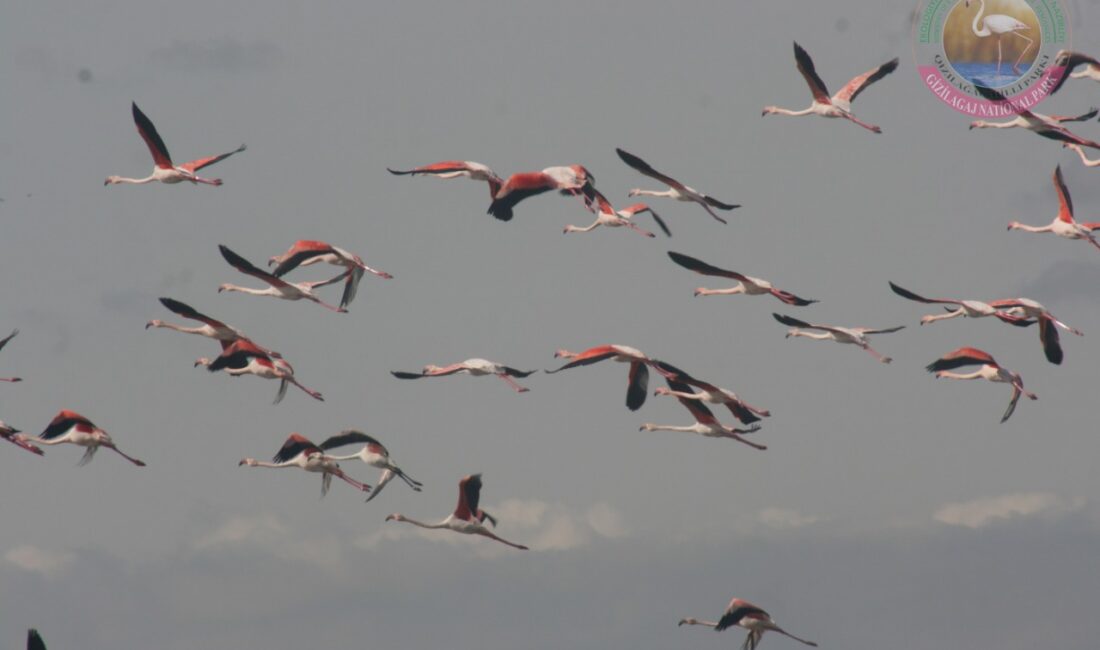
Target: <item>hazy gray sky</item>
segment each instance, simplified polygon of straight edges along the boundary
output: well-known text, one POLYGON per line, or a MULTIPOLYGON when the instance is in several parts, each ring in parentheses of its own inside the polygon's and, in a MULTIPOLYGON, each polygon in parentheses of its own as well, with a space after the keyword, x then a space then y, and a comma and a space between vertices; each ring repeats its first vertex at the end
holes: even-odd
MULTIPOLYGON (((1071 153, 1025 132, 966 131, 967 122, 920 86, 909 39, 912 0, 767 3, 228 3, 202 0, 180 4, 51 2, 9 3, 0 22, 0 75, 6 89, 0 138, 1 328, 23 331, 0 355, 0 374, 26 378, 0 390, 0 418, 35 434, 63 407, 88 416, 149 467, 136 469, 107 451, 80 469, 78 448, 51 447, 43 459, 0 445, 0 647, 21 648, 25 627, 38 626, 51 650, 342 647, 404 649, 729 648, 743 635, 677 627, 680 616, 717 617, 733 595, 751 600, 824 648, 1095 648, 1095 605, 1100 595, 1100 446, 1095 423, 1100 323, 1097 252, 1084 243, 1004 231, 1009 220, 1046 224, 1057 211, 1049 176, 1060 162, 1081 218, 1097 219, 1100 169, 1084 169, 1071 153), (690 414, 669 398, 651 398, 637 414, 624 409, 625 368, 612 363, 524 380, 532 391, 519 396, 492 378, 398 382, 387 371, 485 357, 526 369, 555 367, 554 349, 627 343, 731 389, 773 413, 756 437, 769 451, 683 434, 637 432, 641 422, 689 424, 690 414), (480 160, 502 174, 582 162, 616 204, 634 187, 657 188, 617 160, 617 145, 718 199, 743 204, 723 227, 693 205, 653 200, 675 237, 649 240, 621 230, 562 236, 562 227, 591 221, 575 201, 547 195, 521 203, 511 224, 493 220, 484 184, 392 177, 384 170, 450 159, 480 160), (249 283, 218 256, 219 242, 260 264, 298 239, 321 239, 352 250, 396 279, 365 278, 351 313, 215 291, 221 282, 249 283), (321 500, 317 476, 236 467, 241 456, 270 457, 292 430, 318 440, 349 426, 372 432, 425 488, 419 495, 396 482, 368 506, 343 483, 321 500), (274 407, 274 382, 209 374, 191 363, 217 351, 212 341, 142 327, 152 317, 175 321, 155 298, 171 295, 285 353, 302 382, 325 393, 324 404, 295 391, 274 407), (916 326, 927 309, 889 293, 888 279, 924 295, 984 299, 1029 295, 1087 334, 1062 336, 1067 358, 1060 368, 1045 362, 1036 333, 982 320, 916 326), (830 87, 898 55, 901 67, 858 98, 857 115, 884 128, 878 137, 842 121, 759 116, 764 104, 803 109, 810 99, 792 58, 792 39, 807 48, 830 87), (225 186, 101 186, 106 175, 146 176, 151 160, 129 117, 132 99, 151 117, 178 162, 248 144, 248 151, 209 169, 225 186), (394 510, 432 521, 452 510, 459 477, 484 472, 483 505, 500 517, 500 535, 531 545, 530 552, 382 521, 394 510), (1039 397, 1000 425, 1007 387, 933 379, 922 366, 960 345, 977 345, 1020 374, 1039 397), (691 297, 695 286, 719 286, 670 263, 669 249, 763 278, 821 303, 797 309, 765 297, 691 297), (876 341, 890 367, 851 347, 784 338, 772 311, 836 325, 910 326, 876 341)), ((1074 48, 1097 54, 1100 8, 1071 1, 1074 48)), ((1072 82, 1043 110, 1069 114, 1100 102, 1100 85, 1072 82)), ((373 485, 378 471, 348 461, 346 470, 373 485)), ((769 635, 767 648, 795 647, 769 635)), ((1100 137, 1095 122, 1074 129, 1100 137)))

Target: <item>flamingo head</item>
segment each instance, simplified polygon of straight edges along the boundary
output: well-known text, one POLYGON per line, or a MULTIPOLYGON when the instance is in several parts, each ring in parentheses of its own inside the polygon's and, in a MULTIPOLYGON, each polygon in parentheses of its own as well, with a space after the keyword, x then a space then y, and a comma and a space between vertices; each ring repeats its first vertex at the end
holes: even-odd
POLYGON ((211 365, 211 360, 205 357, 197 358, 193 367, 205 366, 204 367, 211 365))
POLYGON ((710 292, 708 289, 701 287, 695 289, 693 295, 697 297, 702 295, 704 296, 709 294, 710 292))
POLYGON ((0 420, 0 434, 7 436, 20 433, 20 430, 13 427, 0 420))
POLYGON ((229 290, 231 289, 232 285, 228 284, 223 284, 218 286, 218 293, 229 290))
POLYGON ((644 423, 639 427, 639 431, 655 431, 655 425, 651 423, 644 423))
POLYGON ((104 186, 113 184, 117 184, 121 182, 121 176, 108 176, 104 182, 104 186))
POLYGON ((637 188, 633 188, 635 189, 631 189, 628 193, 628 197, 631 197, 639 195, 641 193, 641 189, 637 188))
POLYGON ((1019 228, 1021 224, 1017 221, 1013 221, 1008 224, 1007 229, 1008 230, 1010 231, 1019 228))
POLYGON ((786 332, 785 338, 795 337, 800 335, 801 331, 799 328, 791 328, 786 332))
POLYGON ((405 518, 402 514, 398 513, 393 513, 386 517, 385 521, 396 521, 400 522, 405 520, 405 518))
POLYGON ((777 112, 777 106, 766 106, 762 111, 761 115, 766 116, 770 114, 773 114, 777 112))
POLYGON ((239 461, 238 466, 256 466, 257 462, 254 458, 244 458, 239 461))
POLYGON ((151 327, 163 327, 163 322, 159 320, 151 320, 146 323, 145 329, 149 329, 151 327))
POLYGON ((572 352, 565 349, 559 349, 555 351, 554 356, 556 358, 572 358, 578 355, 572 352))
POLYGON ((654 396, 662 395, 666 395, 671 394, 671 389, 664 387, 658 387, 654 392, 654 396))

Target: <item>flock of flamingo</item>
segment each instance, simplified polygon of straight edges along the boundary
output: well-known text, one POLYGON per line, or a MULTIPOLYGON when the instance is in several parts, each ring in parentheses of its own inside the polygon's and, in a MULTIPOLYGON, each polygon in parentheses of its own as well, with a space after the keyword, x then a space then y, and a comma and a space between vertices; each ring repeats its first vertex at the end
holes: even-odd
MULTIPOLYGON (((674 397, 690 412, 695 424, 679 426, 644 423, 640 430, 685 432, 734 440, 759 451, 768 447, 749 438, 772 413, 748 403, 734 393, 624 344, 603 344, 576 353, 561 348, 553 355, 565 363, 545 373, 553 374, 610 360, 628 365, 625 405, 634 412, 646 402, 651 368, 667 382, 653 394, 674 397), (723 424, 706 404, 726 407, 742 428, 723 424)), ((394 276, 366 265, 360 256, 323 241, 298 240, 285 252, 268 258, 269 273, 224 245, 218 247, 229 266, 267 285, 261 289, 223 283, 218 289, 287 300, 308 300, 336 313, 346 313, 366 272, 387 280, 394 276), (340 269, 331 279, 315 282, 292 282, 284 278, 298 267, 326 263, 340 269), (320 288, 343 283, 339 304, 331 304, 317 296, 320 288)), ((575 198, 598 218, 589 227, 566 226, 565 233, 590 231, 598 227, 624 227, 651 238, 656 235, 634 224, 633 217, 648 212, 662 232, 671 236, 666 223, 648 204, 638 203, 617 211, 596 187, 594 175, 582 165, 554 166, 535 172, 516 173, 504 180, 484 164, 466 161, 445 161, 403 170, 388 169, 394 175, 464 178, 488 183, 491 201, 487 213, 507 222, 525 199, 553 191, 575 198)), ((289 435, 270 462, 244 457, 239 466, 296 469, 322 474, 322 495, 326 494, 334 476, 373 499, 396 477, 417 493, 424 486, 401 469, 379 439, 349 428, 317 444, 297 432, 289 435), (349 476, 338 463, 356 459, 383 472, 374 487, 349 476), (333 450, 356 446, 356 452, 337 456, 333 450)), ((238 376, 248 375, 280 381, 275 402, 282 400, 291 384, 316 400, 323 400, 321 393, 300 383, 290 363, 278 352, 258 344, 239 329, 207 315, 178 300, 166 297, 159 300, 171 313, 199 324, 191 327, 150 319, 145 328, 162 328, 213 339, 220 345, 217 356, 199 358, 193 365, 238 376)), ((923 297, 890 281, 890 290, 909 301, 946 306, 946 312, 922 316, 920 325, 956 318, 992 317, 1021 329, 1037 324, 1044 355, 1054 365, 1063 361, 1058 329, 1081 335, 1032 299, 1015 298, 984 301, 923 297)), ((815 115, 846 120, 877 134, 883 129, 854 117, 850 105, 863 90, 896 70, 896 58, 852 79, 838 92, 830 96, 807 51, 794 44, 795 64, 809 87, 814 102, 799 112, 768 105, 763 115, 815 115)), ((110 435, 83 415, 62 409, 37 437, 0 422, 0 437, 33 454, 44 455, 40 446, 70 444, 85 448, 79 465, 90 462, 99 448, 106 447, 138 467, 146 463, 121 451, 110 435)), ((133 103, 132 117, 155 162, 152 174, 142 179, 109 176, 104 184, 182 183, 221 186, 222 180, 198 176, 199 171, 246 149, 243 145, 230 152, 176 165, 151 120, 133 103)), ((480 507, 482 476, 475 472, 458 480, 458 502, 452 513, 437 523, 426 523, 396 512, 384 520, 483 537, 525 551, 528 546, 499 537, 493 530, 498 521, 480 507)), ((1011 385, 1012 395, 1001 421, 1010 418, 1020 397, 1038 398, 1024 388, 1020 375, 1000 365, 988 352, 965 345, 940 357, 926 366, 937 378, 982 379, 1011 385), (978 369, 969 373, 952 372, 967 365, 978 369)), ((702 275, 736 281, 736 286, 722 289, 696 288, 695 295, 770 295, 790 307, 805 307, 818 302, 775 287, 772 282, 724 269, 679 252, 667 252, 673 264, 702 275)), ((637 155, 617 148, 618 157, 633 170, 668 187, 664 191, 632 189, 628 196, 662 197, 697 204, 718 222, 727 223, 716 211, 728 212, 740 207, 705 194, 656 169, 637 155)), ((810 646, 817 645, 783 630, 765 610, 735 597, 717 622, 684 617, 679 625, 700 625, 720 631, 736 626, 748 631, 742 650, 754 650, 765 631, 773 631, 810 646)), ((870 346, 869 336, 898 332, 904 325, 876 328, 817 324, 775 312, 773 318, 789 328, 785 336, 835 341, 859 347, 884 364, 892 360, 870 346)), ((518 382, 536 373, 478 357, 441 366, 428 365, 419 371, 392 371, 395 378, 407 380, 456 375, 495 376, 518 394, 530 391, 518 382)), ((1058 167, 1053 179, 1060 207, 1053 223, 1040 227, 1011 222, 1009 230, 1049 232, 1068 239, 1083 239, 1100 250, 1094 232, 1100 224, 1076 222, 1069 193, 1058 167)), ((1078 118, 1049 117, 1015 107, 1017 118, 1001 124, 974 122, 970 127, 1023 127, 1075 149, 1100 146, 1070 133, 1061 123, 1094 117, 1096 110, 1078 118)), ((1100 78, 1100 62, 1076 52, 1062 52, 1057 59, 1069 77, 1100 78), (1086 72, 1069 75, 1078 66, 1087 66, 1086 72)), ((37 630, 28 631, 27 650, 45 649, 37 630)), ((1012 104, 994 90, 983 89, 988 99, 1012 104)), ((17 329, 0 341, 0 350, 18 334, 17 329)))

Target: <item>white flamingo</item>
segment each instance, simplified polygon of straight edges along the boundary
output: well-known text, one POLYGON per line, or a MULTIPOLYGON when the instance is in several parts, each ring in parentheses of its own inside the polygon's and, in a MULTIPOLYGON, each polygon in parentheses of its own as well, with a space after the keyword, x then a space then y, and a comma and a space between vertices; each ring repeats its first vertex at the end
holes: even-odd
MULTIPOLYGON (((980 4, 979 10, 973 20, 971 27, 975 36, 983 38, 995 35, 998 53, 997 66, 997 76, 1001 76, 1002 52, 1002 37, 1006 34, 1012 34, 1026 41, 1027 44, 1012 67, 1013 73, 1017 75, 1021 74, 1019 64, 1034 44, 1034 40, 1020 33, 1022 31, 1029 31, 1030 27, 1026 24, 1013 17, 1002 14, 992 14, 982 17, 985 10, 984 0, 978 0, 980 4)), ((965 5, 968 9, 972 0, 966 0, 965 5)))
POLYGON ((322 473, 322 496, 326 495, 330 487, 333 475, 363 492, 370 492, 370 486, 351 478, 344 473, 335 459, 324 454, 322 450, 300 433, 292 433, 270 462, 259 461, 253 458, 245 458, 238 462, 238 466, 273 468, 299 468, 309 472, 322 473))
POLYGON ((395 476, 400 478, 412 489, 417 492, 422 491, 422 483, 411 478, 393 463, 388 451, 378 440, 360 431, 349 429, 329 438, 322 442, 319 446, 322 452, 352 444, 361 444, 365 445, 356 453, 342 456, 331 455, 330 458, 337 461, 344 460, 359 459, 368 465, 384 470, 367 501, 368 502, 377 496, 388 482, 392 480, 395 476))
POLYGON ((276 379, 281 382, 274 403, 278 404, 284 397, 287 391, 288 384, 292 384, 318 401, 324 401, 321 393, 303 386, 295 377, 293 367, 285 360, 280 357, 273 357, 265 350, 248 339, 239 339, 231 343, 222 340, 222 353, 214 359, 203 357, 195 360, 194 367, 203 366, 212 372, 223 370, 234 377, 249 374, 268 379, 276 379))
POLYGON ((725 426, 720 423, 711 411, 699 399, 678 395, 692 393, 691 386, 687 384, 676 380, 666 375, 666 380, 670 390, 670 394, 677 394, 677 398, 681 404, 691 412, 696 421, 693 425, 680 426, 645 423, 639 427, 639 431, 664 431, 694 433, 707 437, 732 439, 759 450, 767 450, 766 446, 752 442, 744 438, 740 434, 752 433, 761 429, 757 424, 745 429, 739 429, 725 426))
POLYGON ((897 67, 900 60, 896 58, 852 79, 839 91, 831 97, 824 82, 816 72, 813 62, 809 54, 795 41, 794 50, 797 67, 811 90, 813 101, 810 107, 800 111, 795 111, 775 106, 768 106, 763 109, 762 116, 777 114, 792 116, 803 116, 813 114, 828 118, 841 118, 846 119, 874 133, 881 133, 881 127, 858 120, 851 112, 851 104, 860 93, 873 83, 892 73, 897 67))
POLYGON ((45 430, 37 436, 31 436, 21 433, 14 433, 10 439, 17 444, 24 443, 35 443, 44 445, 73 444, 86 448, 84 454, 78 463, 80 467, 92 460, 100 446, 110 449, 135 465, 143 467, 147 465, 142 461, 132 457, 119 450, 108 433, 98 427, 82 415, 68 410, 61 410, 51 421, 45 430))
POLYGON ((188 181, 194 184, 200 183, 217 186, 224 184, 221 179, 208 179, 195 175, 198 170, 223 160, 234 154, 246 150, 244 143, 237 149, 227 153, 195 160, 179 165, 174 165, 166 147, 153 124, 133 102, 132 105, 132 114, 139 133, 146 143, 153 158, 155 166, 152 174, 146 178, 137 179, 118 176, 108 176, 103 185, 126 183, 131 184, 144 184, 152 182, 171 184, 188 181))
POLYGON ((497 520, 479 507, 479 500, 482 483, 480 474, 473 474, 462 478, 459 483, 459 497, 457 505, 453 513, 440 522, 432 524, 423 522, 407 517, 400 513, 394 513, 386 517, 386 521, 406 522, 422 528, 431 529, 447 529, 458 533, 483 536, 521 550, 529 550, 527 546, 522 545, 503 539, 492 532, 482 523, 488 520, 495 528, 497 520))
POLYGON ((730 603, 719 621, 714 622, 690 618, 681 619, 677 625, 695 625, 708 627, 721 631, 737 625, 750 631, 742 646, 742 650, 754 650, 759 643, 764 633, 768 631, 777 632, 811 647, 817 647, 817 643, 798 637, 788 632, 779 626, 766 611, 742 599, 734 598, 730 603))
POLYGON ((638 157, 617 147, 616 152, 623 162, 640 173, 656 180, 669 186, 669 190, 661 191, 644 190, 636 188, 629 191, 628 196, 646 196, 665 197, 680 201, 697 203, 702 207, 715 219, 724 224, 728 223, 725 219, 717 215, 711 208, 715 208, 727 211, 740 207, 740 204, 728 204, 700 192, 656 170, 645 161, 638 157))
POLYGON ((752 406, 740 398, 736 393, 695 378, 676 367, 662 361, 654 361, 654 366, 660 370, 665 377, 699 389, 699 391, 679 391, 664 387, 660 387, 655 390, 654 395, 671 395, 681 399, 698 400, 707 403, 726 406, 737 419, 744 424, 750 424, 759 421, 761 417, 770 417, 770 411, 752 406))
POLYGON ((420 373, 397 371, 390 371, 394 377, 407 380, 428 377, 436 377, 457 374, 466 374, 474 376, 496 375, 514 390, 519 393, 528 392, 528 388, 522 386, 515 382, 511 377, 525 378, 536 371, 523 371, 495 362, 478 358, 472 358, 461 362, 444 366, 427 365, 420 373))
POLYGON ((654 361, 639 350, 625 345, 610 344, 593 347, 579 353, 561 349, 555 351, 554 358, 565 358, 571 361, 556 369, 543 371, 549 374, 556 373, 566 369, 589 365, 609 359, 630 364, 628 376, 628 388, 626 396, 626 405, 631 411, 638 410, 646 401, 649 372, 648 367, 654 361))
POLYGON ((901 326, 883 329, 874 329, 862 327, 854 328, 810 324, 788 316, 773 313, 773 317, 779 322, 791 327, 785 338, 800 336, 820 340, 832 340, 840 343, 853 344, 858 346, 866 351, 882 363, 890 363, 893 359, 882 355, 869 346, 868 335, 898 332, 906 326, 901 326), (805 331, 808 329, 822 330, 821 334, 805 331))
POLYGON ((994 128, 998 129, 1021 128, 1031 131, 1043 137, 1059 141, 1065 144, 1073 144, 1100 149, 1100 143, 1079 136, 1060 125, 1065 122, 1089 120, 1097 115, 1097 109, 1093 108, 1083 114, 1075 116, 1067 116, 1047 115, 1031 111, 1011 102, 997 90, 978 85, 974 87, 984 99, 1007 107, 1017 116, 1005 122, 992 122, 981 120, 971 122, 968 129, 983 128, 994 128))
POLYGON ((648 212, 657 224, 666 235, 671 237, 671 233, 662 218, 645 203, 637 203, 616 211, 606 197, 592 186, 586 186, 582 191, 590 202, 596 205, 597 218, 592 224, 586 227, 567 225, 564 229, 563 234, 574 232, 588 232, 600 226, 612 228, 619 227, 626 227, 647 237, 654 238, 654 234, 639 227, 630 219, 637 214, 648 212))
POLYGON ((347 270, 345 288, 341 300, 340 308, 346 308, 354 298, 357 292, 359 283, 364 273, 368 272, 384 279, 393 279, 392 274, 367 266, 359 256, 325 242, 308 240, 298 240, 285 253, 271 257, 267 265, 278 264, 271 274, 280 278, 297 267, 320 263, 326 263, 342 267, 347 270))
POLYGON ((962 347, 946 355, 926 366, 927 371, 934 373, 937 378, 946 378, 963 380, 984 379, 994 382, 1011 384, 1013 390, 1010 402, 1000 421, 1005 422, 1013 413, 1021 395, 1025 395, 1032 400, 1038 399, 1036 395, 1024 389, 1022 379, 1019 374, 1002 367, 987 352, 971 347, 962 347), (968 365, 980 365, 979 370, 965 374, 951 372, 951 370, 968 365))
POLYGON ((502 179, 486 165, 471 161, 443 161, 414 168, 410 170, 397 170, 386 168, 390 173, 396 175, 428 175, 443 179, 462 177, 477 181, 484 181, 488 183, 491 197, 494 198, 503 183, 502 179))
POLYGON ((269 284, 267 289, 255 289, 226 283, 219 286, 218 292, 233 291, 260 296, 268 296, 294 301, 304 299, 309 300, 338 313, 346 313, 346 308, 331 305, 323 301, 314 294, 315 289, 338 282, 346 278, 352 272, 349 270, 328 280, 308 282, 290 283, 260 269, 224 245, 218 245, 224 259, 242 273, 255 277, 269 284))
POLYGON ((794 306, 805 306, 818 302, 817 300, 801 298, 789 292, 781 290, 775 287, 768 281, 744 275, 740 273, 719 268, 697 259, 674 251, 668 251, 668 255, 673 262, 687 269, 703 275, 729 278, 738 281, 737 286, 726 289, 717 289, 697 288, 693 294, 697 296, 746 294, 744 295, 771 295, 785 303, 794 306))
POLYGON ((1083 239, 1089 241, 1095 248, 1100 249, 1100 244, 1092 233, 1096 229, 1100 228, 1100 223, 1079 223, 1075 221, 1073 213, 1073 205, 1068 189, 1063 179, 1059 164, 1056 169, 1052 179, 1054 184, 1059 203, 1059 212, 1051 223, 1044 226, 1032 226, 1013 221, 1008 224, 1008 230, 1019 230, 1032 233, 1043 233, 1050 232, 1066 239, 1077 240, 1083 239))

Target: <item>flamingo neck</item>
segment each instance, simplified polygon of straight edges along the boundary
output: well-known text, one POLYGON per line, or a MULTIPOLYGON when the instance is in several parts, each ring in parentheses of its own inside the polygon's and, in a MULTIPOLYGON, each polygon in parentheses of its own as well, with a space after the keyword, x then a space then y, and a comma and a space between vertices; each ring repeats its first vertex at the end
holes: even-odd
POLYGON ((980 7, 978 13, 976 14, 972 23, 972 29, 975 35, 979 37, 986 37, 992 34, 991 30, 986 26, 982 20, 982 18, 984 11, 984 0, 979 0, 980 7), (983 26, 979 30, 979 23, 983 26))

